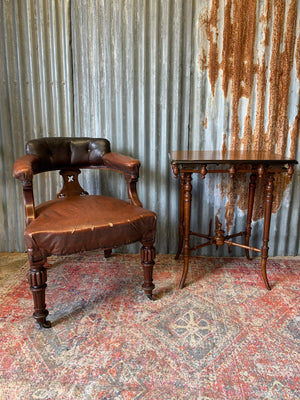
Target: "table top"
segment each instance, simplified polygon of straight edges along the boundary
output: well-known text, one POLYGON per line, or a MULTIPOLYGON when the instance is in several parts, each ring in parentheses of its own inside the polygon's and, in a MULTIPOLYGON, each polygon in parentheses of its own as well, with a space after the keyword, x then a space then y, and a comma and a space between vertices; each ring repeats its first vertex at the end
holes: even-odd
POLYGON ((256 164, 298 164, 297 160, 285 157, 271 152, 255 151, 229 151, 225 152, 219 151, 171 151, 169 154, 170 161, 174 164, 229 164, 241 164, 245 163, 256 164))

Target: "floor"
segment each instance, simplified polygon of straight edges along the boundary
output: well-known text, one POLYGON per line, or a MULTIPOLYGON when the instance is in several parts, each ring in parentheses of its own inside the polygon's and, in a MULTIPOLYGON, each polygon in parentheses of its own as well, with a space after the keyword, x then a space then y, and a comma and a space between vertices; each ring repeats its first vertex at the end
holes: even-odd
POLYGON ((8 279, 12 273, 20 269, 23 265, 27 263, 28 259, 26 253, 19 253, 15 252, 11 253, 5 252, 0 252, 0 284, 8 279))
POLYGON ((115 254, 106 260, 101 252, 92 252, 48 260, 52 267, 48 269, 47 305, 52 329, 39 329, 32 317, 32 299, 27 280, 28 262, 26 253, 0 253, 0 400, 39 399, 64 400, 124 400, 201 400, 263 400, 299 400, 299 339, 299 295, 300 257, 272 258, 268 264, 268 274, 272 287, 271 292, 265 289, 260 273, 259 259, 249 261, 244 258, 191 257, 187 286, 182 290, 177 289, 182 269, 182 258, 176 262, 173 255, 157 255, 154 273, 154 301, 150 301, 141 290, 142 272, 139 254, 115 254))

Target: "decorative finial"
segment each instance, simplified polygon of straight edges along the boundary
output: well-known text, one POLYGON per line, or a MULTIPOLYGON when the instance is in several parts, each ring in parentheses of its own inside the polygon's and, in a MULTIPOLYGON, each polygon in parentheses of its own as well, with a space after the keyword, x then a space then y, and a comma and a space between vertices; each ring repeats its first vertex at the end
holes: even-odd
POLYGON ((202 164, 201 167, 200 172, 202 176, 202 179, 204 179, 206 174, 207 174, 208 170, 207 172, 206 164, 202 164))

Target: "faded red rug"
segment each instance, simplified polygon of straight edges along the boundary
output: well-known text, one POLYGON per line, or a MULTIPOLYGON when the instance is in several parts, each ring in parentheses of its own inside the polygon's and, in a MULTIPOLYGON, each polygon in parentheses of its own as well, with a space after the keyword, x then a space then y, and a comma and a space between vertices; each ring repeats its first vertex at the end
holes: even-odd
POLYGON ((0 309, 1 344, 0 399, 60 399, 153 399, 157 400, 188 399, 206 400, 213 399, 300 399, 300 335, 299 286, 300 270, 299 259, 269 259, 268 276, 273 289, 268 293, 261 279, 259 260, 248 261, 242 258, 212 258, 192 257, 186 287, 180 291, 176 289, 181 275, 182 261, 175 261, 172 255, 158 255, 154 273, 155 301, 151 301, 144 296, 142 289, 142 269, 138 255, 114 255, 106 261, 100 253, 92 252, 70 257, 52 259, 53 264, 48 274, 47 305, 54 328, 47 330, 38 328, 32 317, 32 301, 26 278, 26 268, 22 268, 2 286, 0 309))

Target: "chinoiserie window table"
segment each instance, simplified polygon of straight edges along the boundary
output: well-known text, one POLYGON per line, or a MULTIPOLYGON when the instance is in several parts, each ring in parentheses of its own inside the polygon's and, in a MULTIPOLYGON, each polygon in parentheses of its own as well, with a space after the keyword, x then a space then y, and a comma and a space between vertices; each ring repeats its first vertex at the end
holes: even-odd
POLYGON ((180 201, 179 240, 177 253, 175 258, 178 259, 182 251, 184 258, 184 266, 179 286, 180 290, 184 286, 188 271, 190 252, 197 249, 210 245, 222 246, 226 243, 229 247, 237 246, 245 249, 246 256, 249 260, 249 250, 261 253, 261 271, 264 282, 268 290, 271 290, 266 271, 266 267, 269 247, 268 246, 273 197, 275 174, 287 174, 291 179, 294 171, 294 164, 298 164, 296 160, 283 157, 274 153, 253 151, 230 151, 226 152, 216 151, 171 151, 169 156, 173 172, 176 177, 180 176, 180 201), (233 179, 237 172, 242 173, 250 173, 250 181, 249 185, 247 219, 245 231, 229 235, 226 235, 218 218, 216 217, 216 225, 214 234, 211 233, 211 222, 208 234, 198 233, 190 231, 191 213, 192 187, 192 174, 201 174, 203 180, 208 173, 227 173, 233 179), (256 248, 249 245, 251 233, 252 216, 256 185, 257 179, 266 175, 266 183, 264 199, 264 222, 262 246, 261 249, 256 248), (193 247, 190 246, 190 236, 195 236, 207 239, 207 242, 193 247), (244 236, 244 244, 237 243, 231 240, 239 236, 244 236), (221 164, 223 168, 217 167, 221 164))

